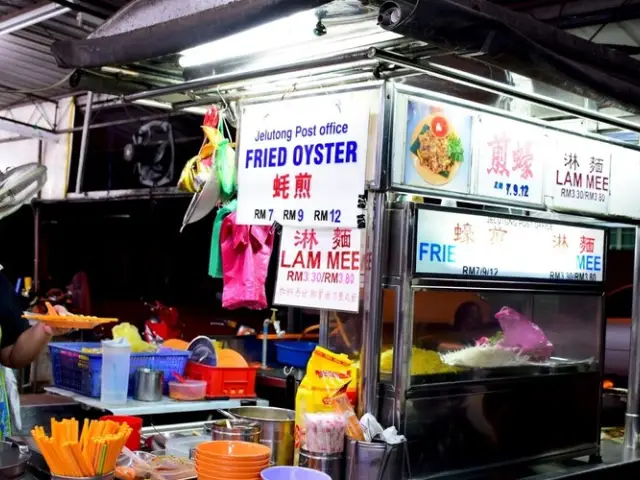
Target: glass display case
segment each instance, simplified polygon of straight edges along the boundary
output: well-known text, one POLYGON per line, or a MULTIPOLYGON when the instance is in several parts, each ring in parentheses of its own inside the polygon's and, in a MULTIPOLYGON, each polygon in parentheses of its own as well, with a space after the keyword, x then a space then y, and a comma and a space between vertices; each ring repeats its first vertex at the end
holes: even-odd
POLYGON ((601 332, 601 295, 593 294, 486 291, 463 290, 439 290, 426 288, 414 290, 413 345, 410 364, 412 385, 435 383, 448 379, 455 381, 471 380, 478 377, 487 378, 578 371, 593 371, 597 369, 601 332))
POLYGON ((563 456, 597 455, 599 450, 599 412, 602 374, 604 297, 603 293, 606 240, 605 229, 483 212, 398 203, 389 210, 392 237, 390 241, 383 308, 383 331, 383 345, 388 344, 389 331, 393 337, 393 347, 381 349, 381 418, 400 426, 407 437, 412 474, 418 477, 522 461, 563 456), (497 245, 492 230, 498 226, 505 235, 497 245), (470 237, 462 238, 465 228, 470 237))

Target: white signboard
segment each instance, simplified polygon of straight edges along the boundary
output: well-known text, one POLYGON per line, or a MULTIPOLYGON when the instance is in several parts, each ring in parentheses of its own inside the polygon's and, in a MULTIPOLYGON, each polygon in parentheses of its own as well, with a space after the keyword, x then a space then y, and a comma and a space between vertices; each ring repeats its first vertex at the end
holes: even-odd
POLYGON ((358 312, 359 304, 361 255, 361 231, 357 229, 341 228, 309 228, 283 227, 281 241, 279 264, 274 303, 282 305, 354 312, 358 312))
POLYGON ((545 194, 545 202, 549 207, 584 212, 604 214, 608 212, 610 186, 611 152, 613 148, 608 144, 585 138, 562 134, 558 134, 556 147, 554 153, 549 157, 547 178, 545 194))
POLYGON ((245 106, 242 111, 238 156, 238 224, 268 225, 276 221, 284 225, 357 227, 358 198, 364 191, 370 109, 366 99, 371 96, 355 96, 351 94, 337 94, 245 106))
POLYGON ((543 177, 545 160, 549 157, 549 139, 544 129, 496 116, 482 114, 473 119, 473 158, 475 174, 475 193, 481 196, 495 198, 513 203, 534 204, 541 205, 543 201, 543 177))
POLYGON ((599 282, 603 281, 604 242, 605 238, 604 230, 522 220, 515 218, 497 217, 420 209, 418 213, 415 264, 416 274, 428 274, 486 278, 509 278, 599 282))
POLYGON ((638 182, 640 178, 640 152, 621 147, 611 146, 612 155, 611 172, 611 185, 610 192, 609 215, 622 216, 633 218, 640 218, 640 190, 638 182))

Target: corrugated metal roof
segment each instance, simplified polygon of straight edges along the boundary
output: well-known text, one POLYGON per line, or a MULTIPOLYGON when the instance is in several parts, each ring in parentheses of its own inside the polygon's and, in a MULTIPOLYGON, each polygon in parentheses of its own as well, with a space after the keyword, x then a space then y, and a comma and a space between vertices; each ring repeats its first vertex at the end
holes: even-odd
MULTIPOLYGON (((2 63, 0 70, 0 108, 20 103, 27 102, 31 99, 50 98, 60 97, 71 92, 65 78, 72 72, 58 67, 51 53, 51 45, 55 40, 84 38, 102 23, 106 18, 128 2, 127 0, 93 0, 89 2, 76 2, 80 8, 85 7, 94 14, 72 11, 19 31, 0 36, 0 56, 2 63), (29 90, 34 92, 29 94, 15 93, 16 90, 22 91, 29 90), (47 88, 55 84, 55 88, 47 88)), ((33 0, 0 0, 0 17, 17 12, 21 9, 32 7, 40 2, 33 0)))

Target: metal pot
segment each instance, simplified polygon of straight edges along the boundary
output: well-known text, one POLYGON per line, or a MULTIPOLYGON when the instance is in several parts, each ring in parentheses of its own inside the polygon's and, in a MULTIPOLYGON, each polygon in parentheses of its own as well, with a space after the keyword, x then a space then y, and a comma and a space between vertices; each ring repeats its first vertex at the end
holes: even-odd
POLYGON ((19 442, 10 443, 8 442, 0 442, 0 478, 12 479, 22 476, 25 472, 27 468, 27 463, 31 456, 29 448, 26 444, 19 442))
POLYGON ((259 422, 244 420, 218 420, 210 424, 211 428, 212 438, 214 440, 225 440, 242 441, 254 443, 260 443, 261 429, 259 422))
POLYGON ((162 400, 163 396, 163 385, 164 373, 160 370, 154 370, 147 368, 138 368, 135 372, 135 382, 134 399, 138 401, 149 402, 158 402, 162 400))
POLYGON ((260 443, 267 445, 271 448, 271 464, 282 466, 293 465, 294 457, 294 445, 295 411, 271 407, 253 406, 237 407, 228 409, 227 411, 239 418, 257 422, 261 427, 261 432, 260 443))

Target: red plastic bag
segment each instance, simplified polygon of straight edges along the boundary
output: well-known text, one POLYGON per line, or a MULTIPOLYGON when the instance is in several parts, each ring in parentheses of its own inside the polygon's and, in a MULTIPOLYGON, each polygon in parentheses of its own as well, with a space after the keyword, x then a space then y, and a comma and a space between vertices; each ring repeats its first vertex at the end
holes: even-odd
POLYGON ((260 310, 268 307, 265 290, 265 285, 270 258, 272 251, 274 236, 271 226, 236 225, 236 213, 232 212, 222 222, 220 237, 223 277, 224 285, 222 299, 222 306, 229 309, 246 308, 260 310))
POLYGON ((494 316, 499 322, 504 335, 503 339, 496 345, 515 349, 535 360, 546 360, 550 358, 553 352, 553 345, 547 338, 540 327, 518 312, 508 307, 504 307, 494 316))

